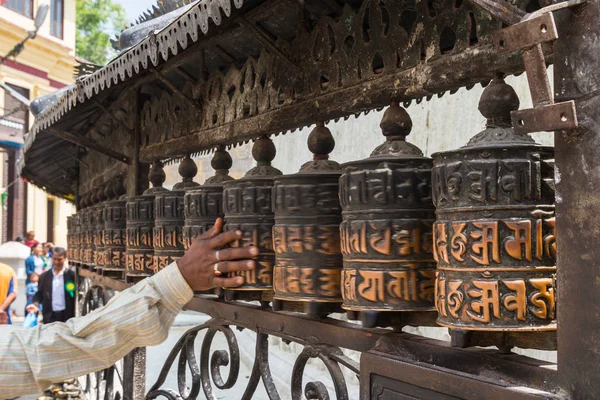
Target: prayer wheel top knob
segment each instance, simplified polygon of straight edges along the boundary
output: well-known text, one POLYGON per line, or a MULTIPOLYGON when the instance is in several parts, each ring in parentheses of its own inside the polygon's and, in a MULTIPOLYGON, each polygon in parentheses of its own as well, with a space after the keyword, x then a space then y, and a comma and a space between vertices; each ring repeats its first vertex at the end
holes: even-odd
POLYGON ((511 112, 519 109, 520 101, 515 91, 510 85, 506 84, 502 77, 498 77, 493 79, 483 92, 481 97, 478 108, 481 113, 487 120, 485 129, 473 137, 463 148, 471 148, 495 146, 518 146, 535 144, 535 142, 528 134, 516 133, 512 127, 511 112))
POLYGON ((124 180, 127 179, 123 176, 119 176, 114 184, 114 192, 117 198, 119 198, 125 195, 126 193, 126 189, 124 184, 124 180))
POLYGON ((315 128, 310 132, 307 142, 309 150, 313 153, 313 161, 307 162, 301 167, 300 172, 306 172, 328 170, 339 170, 340 166, 337 162, 329 160, 329 155, 333 150, 335 146, 335 140, 329 128, 326 127, 323 121, 318 121, 315 128))
POLYGON ((180 164, 178 168, 179 173, 182 178, 182 182, 180 182, 174 185, 173 190, 179 190, 198 186, 200 185, 192 180, 197 175, 198 169, 196 164, 189 154, 187 154, 180 164))
POLYGON ((154 194, 158 192, 167 191, 162 186, 166 179, 166 175, 163 168, 164 164, 162 162, 157 160, 157 161, 153 162, 148 177, 149 181, 152 183, 152 187, 146 190, 143 194, 154 194))
POLYGON ((518 110, 520 103, 519 99, 515 91, 510 85, 506 84, 503 78, 498 77, 493 79, 483 92, 479 102, 478 109, 483 116, 488 119, 497 119, 506 122, 510 125, 512 111, 518 110))
POLYGON ((282 175, 281 171, 271 166, 271 161, 276 157, 276 149, 274 144, 270 138, 266 136, 262 136, 255 141, 252 150, 252 157, 257 161, 257 166, 251 169, 246 173, 245 177, 258 176, 282 175))
POLYGON ((371 157, 382 156, 391 156, 408 158, 417 157, 422 157, 423 153, 418 147, 410 143, 406 142, 406 137, 410 134, 413 125, 412 120, 406 110, 400 106, 398 101, 392 100, 390 107, 385 112, 380 125, 383 134, 386 138, 386 142, 379 146, 372 152, 371 157))
POLYGON ((229 153, 225 150, 225 146, 221 145, 217 147, 217 148, 211 161, 211 165, 215 172, 215 176, 208 178, 205 182, 205 184, 212 184, 225 182, 233 179, 229 174, 229 169, 233 166, 232 158, 229 153))
POLYGON ((97 196, 96 194, 97 199, 97 203, 100 203, 105 201, 110 197, 106 195, 106 188, 107 188, 109 184, 108 182, 102 186, 98 187, 97 192, 97 196))
POLYGON ((107 200, 111 200, 115 198, 115 182, 112 180, 106 183, 104 190, 104 196, 107 200))

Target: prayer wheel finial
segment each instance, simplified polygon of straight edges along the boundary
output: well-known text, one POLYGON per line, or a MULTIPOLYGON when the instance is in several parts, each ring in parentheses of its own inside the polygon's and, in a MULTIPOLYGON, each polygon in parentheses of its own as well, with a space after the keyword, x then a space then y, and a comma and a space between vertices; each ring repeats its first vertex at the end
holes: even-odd
POLYGON ((379 146, 372 152, 371 157, 380 156, 412 157, 417 156, 423 156, 422 151, 416 146, 410 143, 406 142, 406 137, 411 133, 413 125, 411 118, 404 108, 401 108, 398 101, 392 101, 390 106, 385 112, 380 125, 383 134, 386 138, 386 142, 379 146))
POLYGON ((480 112, 487 120, 485 129, 473 137, 464 148, 469 148, 485 146, 493 144, 511 145, 535 144, 534 140, 527 134, 516 133, 512 127, 511 116, 511 112, 518 110, 520 102, 515 90, 510 85, 506 84, 502 77, 498 77, 493 79, 483 92, 479 104, 478 108, 480 112))
POLYGON ((335 140, 330 130, 325 125, 323 121, 318 121, 315 128, 310 132, 307 143, 309 149, 313 154, 313 160, 304 164, 299 171, 306 172, 324 170, 339 170, 340 166, 337 162, 329 160, 329 154, 334 150, 335 144, 335 140))
POLYGON ((211 161, 211 166, 215 171, 215 176, 208 178, 205 182, 205 184, 216 184, 221 183, 227 181, 233 180, 233 178, 229 176, 229 171, 233 164, 232 158, 223 145, 217 146, 217 148, 211 161))
POLYGON ((165 191, 168 189, 163 188, 163 184, 166 179, 166 175, 163 169, 164 165, 161 161, 157 160, 152 163, 152 166, 149 172, 148 179, 152 183, 152 187, 146 190, 143 194, 153 194, 159 192, 165 191))
POLYGON ((198 169, 196 164, 190 156, 190 154, 186 154, 185 158, 181 162, 179 166, 178 171, 181 177, 182 177, 182 181, 174 185, 173 190, 183 190, 189 188, 196 187, 200 185, 192 180, 197 175, 198 169))
POLYGON ((255 141, 252 150, 252 157, 257 161, 257 166, 249 170, 245 176, 247 177, 254 176, 265 176, 282 175, 281 171, 271 166, 271 163, 274 159, 276 155, 276 149, 272 140, 266 136, 262 136, 255 141))

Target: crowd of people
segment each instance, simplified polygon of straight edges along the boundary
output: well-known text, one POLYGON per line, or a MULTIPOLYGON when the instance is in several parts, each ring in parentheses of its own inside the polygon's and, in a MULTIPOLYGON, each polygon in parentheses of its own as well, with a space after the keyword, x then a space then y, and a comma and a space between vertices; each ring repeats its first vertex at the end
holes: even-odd
MULTIPOLYGON (((42 243, 35 240, 35 233, 32 231, 27 233, 26 238, 19 237, 15 240, 31 248, 31 254, 25 261, 26 286, 24 291, 27 297, 24 315, 34 314, 36 322, 39 312, 43 315, 43 323, 63 322, 74 316, 75 303, 74 294, 75 281, 74 272, 69 269, 66 263, 66 252, 64 248, 55 246, 50 242, 42 243)), ((14 269, 7 265, 0 263, 0 324, 12 324, 14 317, 19 315, 20 310, 11 310, 12 303, 16 300, 18 291, 17 277, 14 269)))

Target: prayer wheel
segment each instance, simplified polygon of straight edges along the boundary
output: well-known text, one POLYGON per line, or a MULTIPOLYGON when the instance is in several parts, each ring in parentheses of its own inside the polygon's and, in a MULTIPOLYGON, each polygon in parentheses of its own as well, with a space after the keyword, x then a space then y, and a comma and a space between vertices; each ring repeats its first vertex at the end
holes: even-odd
MULTIPOLYGON (((88 207, 82 211, 83 225, 84 244, 83 245, 83 257, 82 261, 85 268, 91 268, 93 265, 93 253, 94 249, 93 238, 93 227, 95 222, 93 219, 93 211, 94 211, 92 207, 88 207)), ((88 201, 90 201, 90 197, 88 194, 88 201)))
POLYGON ((79 266, 81 262, 81 229, 80 225, 81 215, 80 211, 71 216, 72 220, 72 235, 72 249, 70 262, 75 266, 79 266))
POLYGON ((149 175, 149 179, 153 186, 145 191, 142 195, 128 198, 126 206, 126 277, 129 281, 149 276, 154 273, 154 241, 153 236, 155 212, 154 211, 155 195, 168 191, 162 185, 166 178, 163 168, 163 164, 159 160, 153 163, 149 175))
POLYGON ((182 182, 178 183, 174 186, 172 191, 164 191, 156 194, 154 203, 155 225, 153 230, 154 250, 154 260, 153 267, 155 273, 181 258, 184 254, 183 226, 185 221, 184 208, 184 197, 187 189, 200 186, 192 179, 197 173, 197 166, 188 154, 182 161, 179 166, 179 173, 183 178, 182 182))
MULTIPOLYGON (((273 194, 273 208, 275 215, 275 224, 273 228, 273 238, 276 261, 274 272, 274 288, 276 301, 303 303, 303 311, 311 315, 322 315, 341 310, 339 306, 342 301, 340 286, 342 263, 339 226, 342 218, 338 190, 338 183, 341 172, 340 166, 337 162, 329 160, 329 153, 334 149, 335 141, 329 129, 320 121, 310 134, 308 140, 308 147, 314 155, 314 160, 304 164, 298 173, 276 177, 274 181, 273 194)), ((288 308, 283 304, 274 301, 273 309, 278 310, 288 308)))
POLYGON ((94 239, 94 268, 97 273, 101 273, 105 265, 105 248, 104 241, 105 219, 105 203, 106 197, 104 193, 106 188, 101 187, 97 189, 96 194, 97 203, 94 207, 95 228, 93 233, 94 239))
POLYGON ((257 161, 257 166, 248 171, 244 177, 238 180, 224 182, 223 201, 223 208, 225 219, 225 230, 238 229, 244 233, 242 239, 233 243, 231 247, 250 246, 257 246, 261 252, 256 259, 256 270, 239 272, 230 276, 239 275, 245 278, 245 283, 240 287, 226 291, 226 296, 229 300, 245 298, 249 299, 252 295, 256 295, 264 299, 262 292, 269 292, 272 296, 273 284, 273 266, 275 262, 275 255, 273 249, 272 230, 274 223, 274 216, 271 204, 271 193, 274 177, 283 174, 279 170, 271 166, 271 161, 275 158, 276 150, 274 145, 269 137, 261 137, 254 143, 252 151, 253 158, 257 161), (244 296, 234 293, 239 291, 253 292, 244 296))
POLYGON ((226 150, 224 146, 219 146, 214 155, 211 161, 211 165, 215 171, 215 175, 207 179, 203 185, 193 188, 187 190, 184 199, 185 224, 183 230, 184 246, 186 250, 190 247, 193 240, 213 226, 217 218, 223 217, 223 183, 234 179, 228 174, 232 164, 232 158, 226 150))
POLYGON ((553 148, 539 145, 528 135, 515 133, 512 127, 510 113, 519 108, 519 100, 514 90, 500 78, 495 78, 484 91, 478 108, 487 120, 486 129, 474 136, 467 145, 457 150, 434 154, 433 185, 433 196, 437 211, 437 220, 434 225, 434 252, 437 262, 436 305, 439 325, 466 330, 505 331, 556 330, 555 278, 556 272, 556 233, 555 229, 553 148))
POLYGON ((73 263, 74 259, 73 257, 74 251, 74 215, 70 215, 72 216, 67 216, 67 258, 69 262, 73 263))
POLYGON ((340 228, 344 270, 342 276, 343 308, 352 312, 360 312, 365 326, 388 325, 383 321, 395 318, 393 312, 429 311, 434 309, 435 264, 432 252, 432 225, 435 220, 435 213, 431 196, 431 177, 432 159, 423 156, 421 149, 405 140, 412 130, 412 121, 407 112, 395 100, 384 114, 380 126, 386 141, 375 149, 369 158, 344 164, 339 186, 343 218, 340 228))
POLYGON ((125 272, 126 258, 126 200, 120 197, 126 192, 120 179, 115 184, 108 186, 113 193, 107 193, 113 198, 105 203, 105 227, 104 234, 105 256, 105 265, 103 269, 103 275, 118 278, 122 278, 125 272))

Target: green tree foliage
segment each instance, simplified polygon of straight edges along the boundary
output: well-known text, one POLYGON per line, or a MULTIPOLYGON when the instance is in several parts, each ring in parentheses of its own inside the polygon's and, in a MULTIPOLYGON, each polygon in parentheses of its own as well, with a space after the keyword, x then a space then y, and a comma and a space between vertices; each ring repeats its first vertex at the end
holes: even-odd
POLYGON ((76 52, 77 56, 99 65, 103 65, 115 54, 111 44, 110 39, 120 32, 125 26, 125 13, 123 7, 113 0, 76 0, 76 52))

